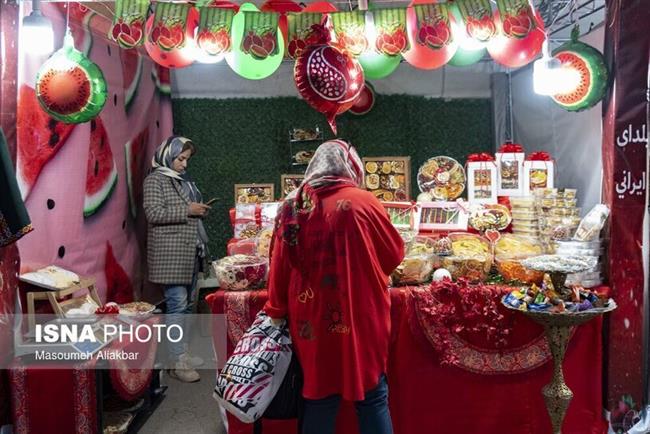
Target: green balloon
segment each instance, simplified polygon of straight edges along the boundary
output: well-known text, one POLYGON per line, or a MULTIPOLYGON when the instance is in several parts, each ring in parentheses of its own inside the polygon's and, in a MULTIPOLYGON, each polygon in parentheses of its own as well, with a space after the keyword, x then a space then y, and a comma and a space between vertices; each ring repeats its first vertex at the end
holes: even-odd
POLYGON ((485 48, 478 50, 467 50, 459 47, 457 51, 453 57, 449 60, 448 64, 454 66, 468 66, 476 63, 480 61, 485 55, 487 50, 485 48))
POLYGON ((96 117, 100 113, 106 102, 107 96, 107 86, 101 69, 81 52, 75 49, 72 37, 69 33, 64 39, 64 46, 50 57, 39 69, 36 79, 36 94, 41 107, 51 116, 55 119, 65 123, 74 124, 86 122, 96 117), (65 81, 70 86, 77 91, 74 101, 61 102, 59 94, 61 86, 54 85, 53 81, 60 82, 65 81))
POLYGON ((232 23, 231 31, 232 51, 226 55, 226 61, 233 71, 245 78, 253 80, 257 80, 266 78, 273 74, 279 67, 283 59, 284 53, 284 40, 281 30, 277 28, 277 53, 270 55, 264 59, 256 59, 252 55, 244 53, 241 49, 242 40, 244 36, 245 17, 244 11, 260 11, 253 3, 245 3, 240 6, 239 12, 234 17, 232 23))
POLYGON ((364 53, 357 58, 363 69, 365 78, 368 79, 381 79, 387 77, 395 71, 399 65, 401 60, 401 56, 390 56, 373 51, 364 53))

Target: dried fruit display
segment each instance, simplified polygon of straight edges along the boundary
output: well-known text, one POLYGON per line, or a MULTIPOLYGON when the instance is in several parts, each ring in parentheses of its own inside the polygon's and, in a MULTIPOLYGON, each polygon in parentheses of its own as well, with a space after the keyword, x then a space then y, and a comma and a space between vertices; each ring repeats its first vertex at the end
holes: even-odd
POLYGON ((419 189, 423 192, 430 192, 435 199, 440 200, 452 200, 460 197, 465 188, 466 178, 465 172, 462 166, 454 159, 444 156, 438 156, 428 160, 420 167, 417 178, 419 189))
POLYGON ((363 158, 365 177, 365 188, 373 193, 380 201, 407 201, 410 197, 410 157, 368 157, 363 158))

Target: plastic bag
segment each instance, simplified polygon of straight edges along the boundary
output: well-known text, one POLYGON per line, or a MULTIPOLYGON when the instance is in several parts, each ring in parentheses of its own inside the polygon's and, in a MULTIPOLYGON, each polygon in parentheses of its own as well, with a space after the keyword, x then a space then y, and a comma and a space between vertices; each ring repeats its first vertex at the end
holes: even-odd
POLYGON ((235 214, 234 237, 237 239, 243 239, 254 238, 258 233, 260 228, 257 224, 255 215, 256 209, 256 204, 237 204, 235 214))
POLYGON ((610 211, 606 205, 602 204, 597 204, 583 219, 580 223, 578 228, 573 238, 574 240, 581 241, 592 241, 598 238, 603 227, 609 215, 610 211))
POLYGON ((260 312, 251 326, 237 344, 236 348, 217 378, 217 384, 214 391, 214 398, 228 411, 244 423, 251 423, 260 418, 270 404, 282 384, 292 357, 291 340, 286 323, 279 327, 273 325, 270 319, 264 312, 260 312))

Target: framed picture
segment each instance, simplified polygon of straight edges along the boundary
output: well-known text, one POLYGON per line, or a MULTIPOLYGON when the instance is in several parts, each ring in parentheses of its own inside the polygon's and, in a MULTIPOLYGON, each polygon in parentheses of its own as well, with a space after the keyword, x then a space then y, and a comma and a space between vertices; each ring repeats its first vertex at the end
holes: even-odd
POLYGON ((371 192, 381 201, 406 201, 410 200, 410 157, 367 157, 363 158, 364 172, 364 185, 366 189, 371 192))
POLYGON ((472 203, 489 204, 497 204, 497 168, 495 162, 467 162, 468 201, 472 203))
POLYGON ((274 184, 235 184, 234 189, 235 199, 235 203, 244 204, 272 202, 274 201, 274 184))
POLYGON ((281 180, 282 198, 286 197, 290 193, 298 188, 302 182, 304 178, 304 174, 281 174, 281 180))
POLYGON ((457 202, 441 202, 418 202, 419 206, 416 217, 420 230, 445 230, 443 231, 455 230, 466 231, 468 226, 469 215, 467 211, 460 206, 457 202))

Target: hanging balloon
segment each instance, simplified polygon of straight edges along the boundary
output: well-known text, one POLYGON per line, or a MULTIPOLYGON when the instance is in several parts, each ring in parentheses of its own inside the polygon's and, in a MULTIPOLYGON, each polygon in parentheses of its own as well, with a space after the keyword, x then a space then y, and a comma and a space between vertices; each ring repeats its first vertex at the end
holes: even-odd
POLYGON ((447 64, 460 67, 472 65, 484 58, 487 53, 486 44, 475 40, 467 34, 466 27, 462 25, 463 21, 461 14, 456 3, 448 3, 452 30, 453 35, 458 47, 456 52, 447 64))
POLYGON ((261 5, 260 10, 263 12, 276 12, 280 14, 279 23, 279 27, 284 39, 284 46, 288 47, 288 14, 299 12, 303 9, 300 5, 290 0, 268 0, 261 5))
POLYGON ((64 39, 64 46, 50 57, 39 69, 36 80, 36 94, 40 104, 46 112, 56 120, 66 123, 83 123, 95 118, 101 111, 106 102, 107 94, 107 86, 102 72, 99 67, 79 51, 74 48, 74 40, 69 32, 64 39))
POLYGON ((288 37, 289 41, 287 49, 287 57, 295 60, 308 47, 312 45, 327 44, 330 42, 330 32, 326 26, 326 17, 322 13, 302 12, 300 13, 289 13, 287 17, 288 21, 288 37))
POLYGON ((529 3, 529 0, 497 0, 497 5, 501 22, 501 29, 503 34, 507 37, 521 39, 525 38, 535 27, 535 18, 534 13, 529 3))
POLYGON ((434 69, 445 65, 452 57, 458 48, 452 30, 447 3, 432 4, 425 3, 421 0, 417 0, 412 3, 407 12, 408 32, 411 48, 403 54, 404 59, 416 68, 425 69, 434 69))
POLYGON ((541 51, 543 43, 546 37, 545 35, 543 19, 539 13, 535 13, 534 28, 523 38, 507 36, 504 31, 499 12, 495 12, 495 17, 500 33, 487 44, 487 49, 492 58, 499 64, 512 68, 519 68, 531 62, 541 51))
POLYGON ((127 49, 133 48, 140 45, 144 42, 145 36, 143 31, 149 5, 149 0, 116 0, 115 5, 115 13, 112 26, 109 33, 109 39, 113 40, 121 47, 127 49))
POLYGON ((337 8, 332 3, 325 1, 317 1, 307 5, 307 6, 303 8, 302 12, 312 12, 327 13, 336 12, 337 8))
POLYGON ((226 53, 230 52, 231 48, 231 42, 230 38, 232 22, 235 12, 232 8, 227 9, 208 6, 199 7, 200 15, 200 20, 197 32, 196 40, 198 48, 197 53, 196 60, 202 63, 216 63, 222 60, 226 53))
POLYGON ((360 55, 358 59, 364 71, 365 77, 369 79, 380 79, 386 77, 395 71, 400 64, 401 58, 399 54, 408 49, 409 45, 407 34, 406 15, 406 8, 373 9, 373 25, 369 26, 369 43, 375 49, 370 49, 360 55))
POLYGON ((157 63, 168 68, 183 68, 193 63, 197 48, 194 36, 199 23, 199 12, 188 4, 172 3, 156 3, 156 13, 147 18, 145 48, 150 57, 157 63))
POLYGON ((608 73, 603 55, 596 48, 578 41, 579 31, 577 25, 572 32, 571 41, 561 46, 553 53, 553 57, 560 60, 562 66, 572 73, 566 78, 573 83, 567 83, 568 89, 560 94, 553 95, 552 99, 563 108, 568 111, 581 111, 592 107, 602 100, 607 90, 608 73))
POLYGON ((337 133, 335 117, 349 109, 355 102, 362 90, 364 81, 364 76, 360 65, 353 57, 337 48, 327 45, 316 45, 308 48, 297 59, 294 70, 294 79, 300 95, 316 110, 325 114, 334 134, 337 133))
POLYGON ((331 14, 333 29, 336 40, 337 46, 356 58, 370 48, 366 34, 365 11, 357 11, 347 12, 336 12, 331 14))
POLYGON ((370 112, 374 106, 376 97, 374 88, 370 83, 366 81, 361 92, 350 109, 349 108, 349 112, 355 115, 364 115, 370 112))
POLYGON ((458 7, 467 31, 470 37, 480 42, 486 42, 492 39, 497 33, 497 28, 493 17, 491 5, 489 0, 455 0, 458 7))
POLYGON ((253 3, 245 3, 240 6, 240 10, 233 19, 231 35, 232 51, 226 55, 226 61, 233 71, 246 79, 263 79, 274 73, 282 62, 284 51, 284 40, 278 27, 279 15, 275 13, 261 13, 253 3))

